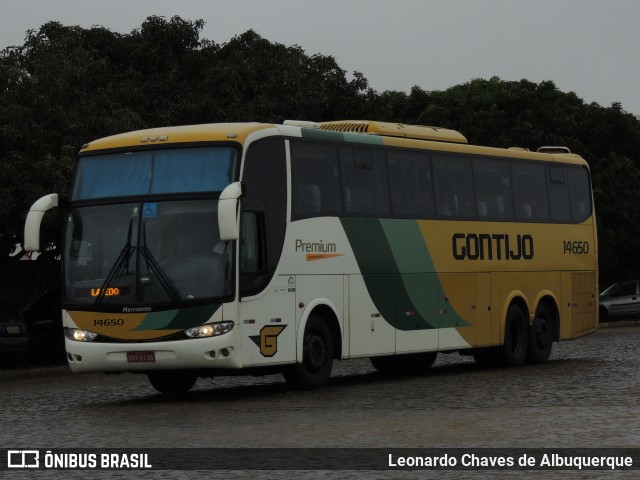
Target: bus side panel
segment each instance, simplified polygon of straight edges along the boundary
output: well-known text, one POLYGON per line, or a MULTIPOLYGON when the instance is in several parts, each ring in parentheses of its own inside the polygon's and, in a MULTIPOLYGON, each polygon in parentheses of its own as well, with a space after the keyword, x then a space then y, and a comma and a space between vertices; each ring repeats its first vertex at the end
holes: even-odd
POLYGON ((374 304, 370 297, 362 275, 348 275, 349 289, 349 334, 350 356, 355 357, 373 355, 394 354, 396 345, 396 329, 392 326, 390 321, 384 317, 374 304))
POLYGON ((398 329, 396 333, 396 353, 403 353, 438 350, 441 332, 438 328, 439 322, 439 309, 440 287, 437 275, 433 273, 406 273, 397 276, 401 279, 401 287, 406 295, 397 295, 398 301, 395 312, 397 318, 395 324, 398 329))
POLYGON ((459 348, 467 348, 475 345, 477 332, 476 319, 476 273, 444 273, 439 275, 440 283, 438 290, 438 305, 439 311, 438 326, 440 330, 439 349, 443 350, 459 348))
POLYGON ((238 304, 240 326, 242 333, 242 350, 243 362, 245 366, 252 366, 292 362, 296 361, 296 337, 297 327, 295 317, 295 277, 287 275, 277 275, 263 294, 257 297, 243 298, 238 304))
POLYGON ((493 331, 499 329, 496 318, 492 317, 491 300, 491 274, 487 273, 478 273, 476 276, 476 299, 475 304, 476 308, 475 325, 475 346, 481 347, 494 344, 493 339, 493 331))
POLYGON ((585 272, 563 272, 562 277, 562 284, 563 300, 561 308, 560 336, 560 340, 572 339, 594 331, 596 328, 597 310, 595 277, 594 272, 589 271, 585 272))
MULTIPOLYGON (((324 305, 328 306, 336 315, 340 331, 339 333, 343 343, 345 345, 344 324, 344 320, 345 304, 344 300, 345 290, 344 284, 346 275, 296 275, 296 321, 298 325, 298 331, 297 348, 301 348, 305 325, 301 324, 302 321, 307 319, 313 308, 324 305)), ((302 351, 298 352, 298 358, 302 358, 302 351)), ((342 359, 342 352, 340 352, 340 356, 342 359)), ((348 345, 348 338, 345 343, 348 345)), ((326 321, 330 320, 325 318, 326 321)))

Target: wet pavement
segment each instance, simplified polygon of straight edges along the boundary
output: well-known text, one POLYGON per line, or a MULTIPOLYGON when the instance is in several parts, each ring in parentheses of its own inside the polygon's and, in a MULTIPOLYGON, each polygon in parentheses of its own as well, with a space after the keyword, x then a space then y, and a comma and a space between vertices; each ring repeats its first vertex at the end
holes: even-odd
MULTIPOLYGON (((640 414, 637 407, 640 394, 640 326, 617 325, 573 341, 556 343, 549 363, 512 369, 479 369, 471 358, 456 354, 440 355, 430 372, 422 376, 397 377, 378 374, 367 360, 337 362, 328 387, 310 392, 291 390, 279 376, 200 379, 189 395, 170 399, 156 393, 143 375, 70 375, 65 365, 0 373, 0 444, 9 448, 111 448, 330 447, 429 448, 433 447, 596 448, 618 447, 640 448, 640 414)), ((306 472, 304 478, 414 478, 417 472, 378 472, 362 477, 356 472, 306 472)), ((219 478, 191 471, 175 477, 169 472, 146 472, 153 478, 219 478)), ((561 478, 601 478, 603 472, 567 472, 561 478)), ((540 478, 541 472, 502 472, 506 478, 540 478)), ((124 472, 93 472, 91 478, 127 478, 124 472), (103 476, 113 473, 123 477, 103 476)), ((496 478, 496 473, 482 472, 473 478, 496 478)), ((275 478, 259 472, 250 475, 257 478, 275 478)), ((246 478, 236 471, 225 478, 246 478)), ((29 472, 39 478, 48 472, 29 472)), ((469 476, 444 472, 454 478, 469 476)))

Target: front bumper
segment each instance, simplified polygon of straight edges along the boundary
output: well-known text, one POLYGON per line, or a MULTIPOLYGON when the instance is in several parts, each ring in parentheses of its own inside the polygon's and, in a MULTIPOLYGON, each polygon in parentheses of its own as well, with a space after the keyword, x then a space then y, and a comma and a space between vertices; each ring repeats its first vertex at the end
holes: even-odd
POLYGON ((74 373, 143 371, 184 369, 237 369, 242 367, 242 357, 239 347, 240 343, 236 328, 229 333, 215 337, 156 342, 107 343, 99 342, 80 342, 68 339, 65 340, 68 361, 71 369, 74 373), (154 352, 155 361, 128 362, 127 357, 127 352, 154 352))

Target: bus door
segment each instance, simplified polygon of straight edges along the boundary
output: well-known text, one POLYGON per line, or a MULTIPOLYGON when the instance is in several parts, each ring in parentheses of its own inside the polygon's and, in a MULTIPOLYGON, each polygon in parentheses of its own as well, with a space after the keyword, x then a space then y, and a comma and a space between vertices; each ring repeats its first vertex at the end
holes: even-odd
POLYGON ((243 332, 242 337, 243 362, 245 366, 251 365, 274 364, 293 361, 296 357, 295 344, 295 315, 296 285, 295 276, 285 275, 276 275, 271 279, 266 261, 265 232, 264 214, 253 212, 242 212, 239 245, 240 301, 238 305, 239 320, 243 332))

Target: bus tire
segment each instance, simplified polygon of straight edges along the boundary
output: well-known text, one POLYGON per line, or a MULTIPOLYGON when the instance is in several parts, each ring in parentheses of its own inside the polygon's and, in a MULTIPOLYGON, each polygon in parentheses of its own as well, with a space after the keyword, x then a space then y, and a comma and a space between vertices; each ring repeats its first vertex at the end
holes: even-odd
POLYGON ((529 328, 529 342, 527 356, 527 363, 536 364, 540 364, 546 362, 551 354, 554 338, 554 320, 546 305, 540 304, 537 309, 534 321, 529 328))
POLYGON ((194 385, 197 379, 197 375, 187 371, 174 370, 170 371, 148 372, 148 378, 152 386, 159 392, 165 394, 182 394, 188 392, 194 385))
POLYGON ((505 336, 502 351, 503 362, 505 366, 514 367, 523 365, 526 359, 528 348, 528 325, 523 311, 521 307, 514 303, 509 306, 507 313, 505 324, 505 336))
POLYGON ((297 363, 285 370, 284 375, 286 382, 298 388, 309 390, 320 388, 326 385, 331 374, 333 362, 333 347, 331 333, 325 321, 319 315, 312 313, 309 318, 305 329, 303 343, 303 358, 302 363, 297 363))

